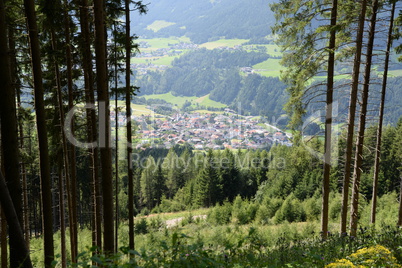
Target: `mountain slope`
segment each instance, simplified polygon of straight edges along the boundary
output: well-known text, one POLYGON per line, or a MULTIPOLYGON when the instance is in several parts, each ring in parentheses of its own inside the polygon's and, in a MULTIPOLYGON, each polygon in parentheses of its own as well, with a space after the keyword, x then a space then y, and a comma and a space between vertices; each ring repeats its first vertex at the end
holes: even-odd
POLYGON ((194 43, 201 43, 222 38, 239 38, 252 39, 266 36, 271 32, 270 27, 275 21, 269 5, 274 0, 251 0, 246 2, 242 0, 162 0, 153 2, 148 5, 149 10, 147 14, 139 17, 133 12, 132 24, 133 32, 140 36, 149 38, 158 37, 181 36, 189 36, 194 43), (146 29, 156 21, 161 22, 167 22, 165 27, 160 27, 157 29, 146 29))

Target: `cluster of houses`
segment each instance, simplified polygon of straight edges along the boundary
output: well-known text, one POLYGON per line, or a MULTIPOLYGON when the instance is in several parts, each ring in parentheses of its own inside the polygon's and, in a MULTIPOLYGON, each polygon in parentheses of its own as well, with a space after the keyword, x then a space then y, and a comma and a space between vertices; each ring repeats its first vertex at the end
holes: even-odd
MULTIPOLYGON (((133 137, 137 142, 136 148, 158 147, 169 148, 177 144, 191 144, 196 150, 215 149, 256 149, 269 147, 273 144, 277 143, 292 146, 286 134, 280 131, 269 132, 266 127, 253 117, 245 117, 230 113, 218 114, 208 113, 204 114, 198 113, 177 113, 170 117, 158 117, 147 115, 133 116, 133 120, 136 122, 137 128, 133 137)), ((125 126, 125 117, 122 113, 119 117, 119 126, 125 126)), ((116 126, 113 112, 111 115, 112 126, 116 126)))

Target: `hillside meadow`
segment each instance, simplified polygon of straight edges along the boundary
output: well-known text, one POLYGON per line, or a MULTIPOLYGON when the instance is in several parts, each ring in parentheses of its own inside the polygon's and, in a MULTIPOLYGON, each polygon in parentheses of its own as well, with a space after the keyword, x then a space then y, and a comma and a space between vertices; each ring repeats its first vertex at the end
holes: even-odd
MULTIPOLYGON (((381 197, 378 212, 381 220, 375 227, 366 224, 369 218, 369 203, 362 204, 361 228, 358 237, 341 236, 337 233, 339 219, 332 216, 329 238, 325 241, 321 240, 320 232, 319 211, 309 210, 311 203, 303 202, 298 208, 294 207, 293 211, 308 213, 309 220, 275 223, 277 215, 271 218, 264 217, 267 204, 236 198, 233 204, 227 203, 210 208, 193 209, 177 212, 171 212, 167 200, 151 212, 145 210, 135 218, 135 238, 136 250, 130 252, 125 247, 128 243, 128 229, 127 222, 121 222, 119 228, 119 239, 120 251, 113 257, 106 258, 103 254, 92 255, 95 249, 91 247, 91 231, 85 226, 81 226, 79 234, 80 238, 78 263, 69 267, 90 267, 91 260, 105 267, 325 267, 400 267, 398 263, 402 263, 402 230, 393 226, 397 215, 396 194, 388 194, 381 197), (374 263, 370 266, 352 266, 357 263, 374 263), (349 266, 342 266, 342 262, 353 263, 349 266), (154 213, 163 210, 167 212, 154 213)), ((32 258, 35 266, 42 261, 41 247, 43 242, 40 236, 31 240, 32 258)), ((61 234, 57 232, 54 237, 57 246, 61 234)), ((333 196, 332 200, 339 200, 340 196, 333 196)), ((54 252, 60 252, 60 248, 56 247, 54 252)), ((321 204, 317 198, 317 208, 321 204)), ((56 262, 61 261, 58 254, 56 262)), ((331 207, 337 207, 333 201, 331 207)))

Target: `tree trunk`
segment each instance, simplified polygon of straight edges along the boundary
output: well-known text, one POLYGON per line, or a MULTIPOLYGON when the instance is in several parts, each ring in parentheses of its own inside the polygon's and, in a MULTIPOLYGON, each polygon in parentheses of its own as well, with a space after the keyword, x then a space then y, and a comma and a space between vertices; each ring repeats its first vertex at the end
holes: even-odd
POLYGON ((65 220, 65 215, 64 194, 64 188, 62 162, 61 160, 59 163, 58 171, 58 175, 59 181, 58 180, 59 194, 59 201, 60 223, 60 234, 61 240, 60 238, 61 248, 61 267, 64 268, 67 266, 66 257, 66 234, 65 229, 66 231, 65 220))
POLYGON ((106 253, 110 253, 114 251, 114 227, 113 186, 110 140, 110 118, 109 103, 108 80, 107 66, 106 47, 106 39, 104 5, 104 0, 94 0, 95 33, 96 71, 97 69, 97 82, 99 109, 100 141, 100 151, 102 171, 103 212, 104 222, 104 230, 103 234, 104 242, 103 248, 106 253))
POLYGON ((377 135, 375 155, 375 159, 373 181, 372 205, 371 210, 371 223, 375 225, 376 219, 377 195, 378 185, 378 179, 380 167, 381 147, 382 134, 382 130, 384 111, 385 99, 386 93, 389 63, 390 53, 392 42, 393 36, 392 38, 394 20, 396 1, 392 5, 391 12, 389 28, 388 33, 388 37, 386 53, 385 58, 383 78, 381 96, 378 125, 377 130, 377 135))
POLYGON ((130 22, 130 0, 125 0, 125 8, 126 30, 126 44, 125 42, 126 57, 125 61, 126 65, 126 72, 125 76, 126 88, 126 118, 127 128, 126 132, 127 138, 127 144, 128 178, 128 202, 129 224, 129 248, 133 250, 135 248, 134 237, 134 200, 133 175, 132 152, 132 135, 131 112, 131 85, 130 80, 131 72, 130 65, 131 55, 131 51, 130 22))
POLYGON ((367 4, 367 0, 362 0, 361 5, 361 13, 360 11, 358 30, 356 40, 356 50, 354 59, 354 63, 352 77, 352 83, 350 93, 350 99, 348 119, 347 138, 346 142, 345 163, 344 175, 343 184, 342 195, 341 218, 340 231, 341 235, 346 235, 347 218, 349 191, 351 169, 353 146, 354 128, 355 122, 355 118, 357 99, 359 80, 363 38, 365 18, 366 14, 367 4))
POLYGON ((0 204, 0 236, 1 256, 1 268, 7 268, 8 266, 8 257, 7 238, 7 224, 3 209, 2 208, 0 204))
MULTIPOLYGON (((118 149, 119 131, 118 120, 118 73, 117 50, 117 39, 116 41, 117 35, 114 38, 115 60, 114 64, 115 96, 115 250, 115 254, 118 250, 118 238, 119 216, 119 201, 118 197, 119 189, 119 180, 118 149)), ((116 24, 114 28, 116 35, 117 33, 116 24)))
POLYGON ((325 139, 325 143, 324 148, 325 148, 324 157, 324 174, 322 192, 323 192, 322 201, 322 209, 321 226, 322 238, 326 240, 328 233, 328 217, 330 181, 331 161, 331 153, 332 131, 332 121, 333 99, 334 75, 335 56, 336 40, 336 32, 335 27, 337 23, 337 0, 333 0, 332 4, 331 15, 331 28, 330 34, 328 63, 327 82, 326 107, 325 139))
POLYGON ((376 21, 377 17, 378 5, 378 0, 374 0, 372 10, 372 14, 370 20, 370 26, 369 33, 366 56, 366 61, 362 97, 362 101, 359 122, 358 134, 357 137, 356 144, 355 161, 353 177, 353 183, 351 204, 350 221, 350 235, 355 237, 357 233, 358 215, 359 192, 361 172, 361 168, 363 159, 363 148, 365 131, 368 100, 369 94, 370 76, 371 72, 372 58, 375 34, 376 21))
POLYGON ((0 203, 8 222, 9 232, 14 234, 15 242, 15 246, 14 250, 16 250, 19 254, 19 265, 15 266, 10 263, 10 267, 14 267, 31 268, 33 267, 31 261, 28 248, 24 239, 23 233, 17 213, 16 213, 12 199, 4 178, 2 173, 0 170, 0 203))
MULTIPOLYGON (((77 258, 78 253, 77 244, 78 244, 77 227, 78 220, 77 219, 77 197, 76 162, 76 155, 75 148, 72 144, 68 144, 67 148, 68 150, 66 155, 69 159, 70 166, 66 166, 66 173, 70 170, 70 177, 71 188, 68 189, 71 195, 71 207, 69 212, 71 220, 70 223, 70 233, 71 255, 72 262, 75 263, 77 258)), ((70 30, 70 23, 68 11, 69 9, 67 0, 64 0, 64 25, 66 41, 66 59, 67 67, 66 65, 68 96, 68 106, 70 111, 73 107, 73 91, 72 68, 72 62, 70 30)), ((71 124, 71 134, 74 135, 74 120, 71 124)), ((62 127, 64 124, 62 122, 62 127)))
MULTIPOLYGON (((16 109, 15 88, 11 78, 11 67, 8 43, 6 16, 4 2, 1 0, 0 5, 0 84, 2 88, 0 91, 0 115, 2 127, 1 128, 1 138, 3 155, 7 156, 3 160, 7 186, 13 203, 18 222, 18 227, 22 226, 22 191, 20 182, 18 132, 17 127, 16 109)), ((20 252, 22 245, 18 245, 21 241, 20 232, 17 228, 9 228, 10 260, 10 267, 26 266, 25 261, 29 256, 27 251, 20 252)), ((9 220, 8 224, 17 224, 9 220)), ((5 211, 9 208, 3 207, 5 211)), ((7 218, 11 217, 10 213, 7 218)))
MULTIPOLYGON (((2 86, 2 90, 0 90, 0 115, 2 127, 1 130, 1 138, 3 153, 6 157, 3 159, 4 165, 4 172, 6 179, 7 185, 19 220, 22 227, 22 191, 20 182, 19 161, 19 153, 18 136, 16 112, 15 89, 11 79, 11 68, 8 44, 6 17, 4 2, 1 0, 0 7, 0 63, 0 85, 2 86)), ((18 247, 17 243, 19 242, 18 234, 9 232, 10 256, 10 267, 17 267, 23 263, 25 256, 21 256, 17 249, 18 247)))
MULTIPOLYGON (((76 260, 74 253, 75 244, 74 235, 74 228, 71 226, 74 226, 74 219, 72 215, 74 209, 73 204, 73 199, 70 172, 70 168, 69 170, 70 164, 70 158, 68 152, 68 146, 66 138, 66 134, 63 126, 61 128, 62 153, 63 163, 66 176, 68 206, 69 216, 70 235, 71 257, 72 261, 76 260)), ((62 94, 60 73, 56 57, 54 58, 56 83, 58 104, 59 108, 59 115, 60 125, 64 126, 65 118, 63 101, 62 94)), ((57 50, 54 30, 52 28, 51 33, 52 44, 52 48, 55 52, 57 50)))
POLYGON ((44 96, 40 50, 36 20, 35 5, 33 0, 24 0, 25 13, 27 20, 31 57, 34 86, 35 108, 37 125, 39 152, 41 186, 42 208, 42 223, 43 223, 45 267, 51 267, 54 259, 53 232, 52 203, 50 169, 48 149, 47 131, 46 120, 46 115, 44 107, 44 96))
MULTIPOLYGON (((84 75, 86 92, 86 102, 94 104, 95 103, 94 90, 94 80, 91 48, 91 44, 88 9, 88 5, 87 0, 81 0, 79 5, 80 7, 80 21, 82 36, 83 34, 84 44, 82 50, 84 75)), ((91 157, 91 163, 93 199, 93 223, 92 227, 93 237, 93 245, 101 248, 102 244, 101 233, 102 216, 101 205, 102 202, 100 185, 99 180, 99 171, 98 148, 95 146, 88 149, 91 157)), ((88 141, 91 143, 97 140, 97 118, 95 110, 91 109, 87 109, 87 119, 88 141)))
MULTIPOLYGON (((19 112, 22 108, 21 97, 21 89, 17 68, 16 50, 15 35, 14 36, 15 31, 14 26, 9 25, 8 29, 9 37, 10 63, 11 79, 12 83, 15 87, 15 91, 17 99, 17 129, 19 137, 19 146, 20 150, 24 150, 25 145, 24 138, 23 118, 20 118, 19 112)), ((29 249, 30 232, 29 225, 29 218, 28 195, 27 184, 26 167, 26 163, 21 161, 21 176, 22 204, 22 224, 24 232, 26 242, 29 249)))
POLYGON ((402 175, 401 173, 400 180, 400 186, 399 203, 398 220, 397 224, 398 226, 402 226, 402 175))

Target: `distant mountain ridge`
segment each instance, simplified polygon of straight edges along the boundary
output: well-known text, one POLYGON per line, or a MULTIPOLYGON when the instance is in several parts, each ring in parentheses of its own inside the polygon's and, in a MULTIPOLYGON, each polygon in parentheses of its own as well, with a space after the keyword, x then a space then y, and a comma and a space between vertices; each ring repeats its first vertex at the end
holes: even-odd
POLYGON ((160 0, 156 1, 151 1, 148 7, 148 14, 139 16, 135 13, 132 14, 132 25, 133 33, 146 38, 178 36, 189 36, 194 43, 201 43, 216 40, 222 38, 228 39, 233 38, 252 39, 264 37, 271 33, 270 27, 274 24, 275 20, 274 16, 268 5, 275 0, 251 0, 247 1, 241 0, 160 0), (146 28, 156 21, 165 21, 167 27, 163 27, 155 31, 146 28))

